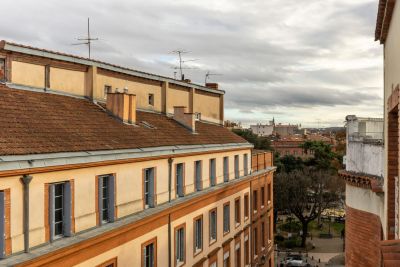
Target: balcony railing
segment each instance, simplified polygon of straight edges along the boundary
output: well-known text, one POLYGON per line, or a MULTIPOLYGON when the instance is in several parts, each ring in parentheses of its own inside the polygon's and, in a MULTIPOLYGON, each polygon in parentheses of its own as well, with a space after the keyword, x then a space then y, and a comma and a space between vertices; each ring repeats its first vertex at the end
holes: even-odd
POLYGON ((273 153, 270 151, 266 151, 268 152, 264 152, 253 154, 252 157, 252 168, 253 172, 256 171, 263 170, 269 167, 272 167, 273 165, 273 153))

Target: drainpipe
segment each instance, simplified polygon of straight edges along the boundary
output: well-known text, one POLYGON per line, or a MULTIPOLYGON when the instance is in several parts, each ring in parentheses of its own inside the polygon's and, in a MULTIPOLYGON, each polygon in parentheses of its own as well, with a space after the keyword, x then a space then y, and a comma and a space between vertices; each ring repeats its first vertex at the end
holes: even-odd
POLYGON ((250 262, 252 267, 254 263, 254 249, 255 249, 253 245, 254 244, 253 239, 253 215, 254 211, 253 202, 254 195, 253 197, 252 182, 250 179, 250 206, 249 204, 250 210, 250 228, 249 234, 250 250, 250 257, 251 261, 250 262))
POLYGON ((20 179, 23 185, 23 222, 24 242, 24 252, 27 253, 29 252, 29 185, 32 179, 32 176, 24 174, 20 179))
MULTIPOLYGON (((171 247, 171 216, 169 212, 168 217, 168 266, 171 267, 172 254, 171 247)), ((173 158, 169 158, 168 161, 168 190, 169 196, 168 201, 170 204, 171 200, 172 182, 172 170, 173 158)))

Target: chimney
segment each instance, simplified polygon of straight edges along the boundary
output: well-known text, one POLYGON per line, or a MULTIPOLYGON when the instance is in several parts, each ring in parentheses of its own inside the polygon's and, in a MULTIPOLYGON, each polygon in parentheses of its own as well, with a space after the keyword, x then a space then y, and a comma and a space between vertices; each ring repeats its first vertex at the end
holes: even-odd
POLYGON ((134 124, 136 121, 136 95, 132 94, 124 93, 120 93, 107 93, 107 98, 106 109, 116 117, 126 123, 134 124))
POLYGON ((186 109, 188 109, 184 106, 174 106, 174 114, 173 119, 182 125, 190 130, 194 133, 195 133, 195 114, 193 113, 186 113, 186 109))
POLYGON ((218 83, 206 83, 205 86, 209 88, 218 90, 218 83))

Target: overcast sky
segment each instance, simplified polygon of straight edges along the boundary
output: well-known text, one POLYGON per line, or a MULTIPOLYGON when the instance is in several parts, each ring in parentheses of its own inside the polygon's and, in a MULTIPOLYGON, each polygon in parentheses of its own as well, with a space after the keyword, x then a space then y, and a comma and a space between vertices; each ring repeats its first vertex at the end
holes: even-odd
POLYGON ((270 121, 273 116, 278 123, 300 123, 304 126, 342 126, 346 115, 351 114, 362 116, 382 116, 383 105, 382 94, 382 48, 374 39, 374 33, 378 0, 176 0, 172 1, 154 0, 141 1, 137 0, 40 0, 1 0, 2 12, 0 19, 0 38, 24 44, 86 56, 88 50, 83 46, 72 46, 76 37, 86 36, 86 18, 91 17, 92 35, 101 39, 93 45, 92 57, 98 59, 157 74, 173 77, 178 58, 170 52, 177 49, 184 49, 192 52, 184 55, 184 60, 199 59, 185 65, 194 69, 185 70, 185 76, 196 83, 203 84, 206 71, 223 75, 211 77, 210 82, 218 82, 225 93, 225 118, 245 124, 270 121))

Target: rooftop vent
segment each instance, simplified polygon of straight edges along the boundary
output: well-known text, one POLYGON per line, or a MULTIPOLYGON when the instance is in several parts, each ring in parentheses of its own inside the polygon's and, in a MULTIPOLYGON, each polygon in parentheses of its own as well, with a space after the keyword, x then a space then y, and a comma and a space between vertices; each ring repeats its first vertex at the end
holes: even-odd
POLYGON ((122 93, 108 93, 107 98, 106 109, 116 117, 126 123, 134 124, 136 121, 136 95, 132 94, 122 93))

